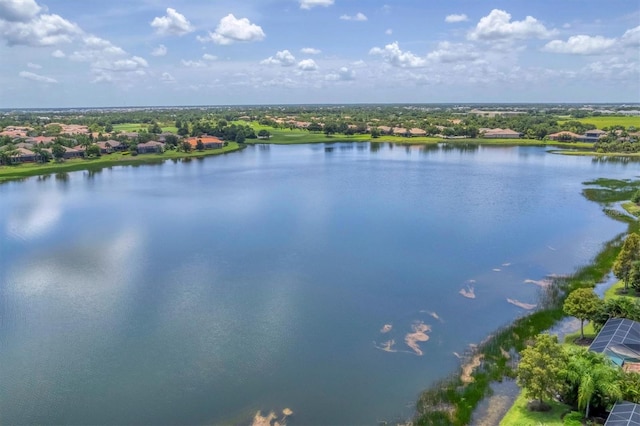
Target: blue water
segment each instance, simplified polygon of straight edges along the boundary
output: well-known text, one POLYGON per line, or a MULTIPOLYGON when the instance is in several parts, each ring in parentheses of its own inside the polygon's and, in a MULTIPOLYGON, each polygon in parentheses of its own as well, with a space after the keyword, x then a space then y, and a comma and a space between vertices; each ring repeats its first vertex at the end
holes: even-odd
POLYGON ((589 158, 553 155, 538 147, 482 147, 467 150, 362 144, 252 146, 241 152, 199 160, 79 172, 0 185, 0 424, 248 424, 257 410, 280 412, 285 406, 295 411, 288 424, 365 424, 411 416, 418 392, 454 370, 460 361, 454 356, 527 311, 507 302, 507 298, 536 304, 541 288, 524 280, 539 280, 550 274, 564 274, 589 261, 603 243, 626 229, 604 215, 599 206, 582 197, 583 181, 599 177, 630 178, 639 175, 638 163, 598 162, 589 158), (403 341, 418 320, 430 326, 428 342, 418 342, 422 357, 403 341), (460 289, 474 290, 474 300, 460 295, 460 289), (389 340, 395 340, 391 353, 380 349, 389 340), (385 323, 393 327, 388 333, 380 333, 385 323))

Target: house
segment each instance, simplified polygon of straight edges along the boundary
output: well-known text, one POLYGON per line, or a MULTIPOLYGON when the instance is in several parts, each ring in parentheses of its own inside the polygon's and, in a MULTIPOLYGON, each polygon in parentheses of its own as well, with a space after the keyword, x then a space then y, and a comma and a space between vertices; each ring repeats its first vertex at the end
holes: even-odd
POLYGON ((589 347, 590 351, 604 354, 612 360, 616 365, 621 367, 626 371, 636 371, 640 372, 640 323, 635 321, 624 318, 610 318, 603 327, 589 347))
POLYGON ((592 129, 594 130, 589 130, 585 132, 585 133, 580 140, 586 142, 596 142, 601 138, 607 135, 607 132, 604 131, 599 129, 592 129))
POLYGON ((25 142, 33 144, 47 144, 52 143, 55 139, 54 137, 38 136, 36 137, 31 137, 26 139, 25 142))
POLYGON ((202 141, 205 149, 218 149, 224 147, 224 142, 220 139, 213 136, 203 135, 199 137, 191 137, 185 140, 190 144, 192 149, 196 149, 197 144, 198 140, 202 141))
POLYGON ((37 154, 30 150, 25 148, 15 148, 15 154, 11 156, 11 162, 14 163, 35 162, 37 158, 37 154))
POLYGON ((412 128, 409 130, 409 134, 412 136, 426 136, 427 134, 425 130, 418 128, 412 128))
POLYGON ((159 135, 158 136, 158 141, 163 143, 166 142, 167 135, 168 136, 176 136, 172 133, 170 132, 164 132, 159 135))
POLYGON ((408 131, 406 128, 394 127, 392 130, 393 134, 397 136, 406 136, 408 135, 408 131))
MULTIPOLYGON (((65 146, 62 146, 65 151, 63 155, 63 159, 82 158, 85 156, 85 152, 81 149, 74 148, 70 148, 65 146)), ((50 148, 44 148, 43 150, 49 153, 53 157, 52 149, 50 148)))
POLYGON ((503 129, 499 128, 491 129, 484 128, 480 130, 480 131, 484 138, 496 138, 515 139, 519 139, 522 135, 520 133, 510 129, 503 129))
POLYGON ((618 401, 613 407, 605 423, 605 426, 640 426, 640 404, 637 404, 625 401, 618 401))
POLYGON ((138 137, 139 135, 139 133, 137 132, 126 132, 121 134, 121 136, 123 136, 129 139, 134 139, 138 137))
POLYGON ((105 141, 100 141, 95 143, 99 147, 102 154, 106 154, 111 153, 115 151, 122 151, 126 148, 124 144, 118 141, 114 140, 109 140, 105 141))
POLYGON ((559 132, 547 135, 547 138, 551 140, 562 141, 568 141, 581 140, 579 139, 583 136, 569 131, 562 131, 560 132, 559 132))
POLYGON ((31 150, 34 148, 34 144, 25 142, 22 142, 15 144, 16 149, 17 148, 24 148, 30 150, 31 150))
POLYGON ((7 126, 0 132, 0 136, 8 136, 12 138, 22 138, 27 137, 29 131, 34 130, 29 127, 7 126))
POLYGON ((138 144, 136 149, 139 154, 148 153, 160 153, 164 151, 165 144, 157 141, 148 141, 150 142, 142 143, 138 144))

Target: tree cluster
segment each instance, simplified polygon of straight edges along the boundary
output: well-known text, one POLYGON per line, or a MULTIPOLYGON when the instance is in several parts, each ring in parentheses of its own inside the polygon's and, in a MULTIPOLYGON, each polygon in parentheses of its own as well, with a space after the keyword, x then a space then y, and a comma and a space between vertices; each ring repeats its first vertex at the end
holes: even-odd
POLYGON ((616 401, 623 399, 632 402, 640 403, 640 375, 632 372, 625 372, 616 366, 604 355, 592 352, 585 348, 576 346, 564 347, 558 343, 557 336, 542 334, 537 336, 533 344, 522 351, 517 371, 517 380, 527 396, 536 400, 535 409, 544 410, 547 402, 551 400, 558 400, 574 407, 583 412, 585 419, 594 414, 606 417, 606 412, 616 401))

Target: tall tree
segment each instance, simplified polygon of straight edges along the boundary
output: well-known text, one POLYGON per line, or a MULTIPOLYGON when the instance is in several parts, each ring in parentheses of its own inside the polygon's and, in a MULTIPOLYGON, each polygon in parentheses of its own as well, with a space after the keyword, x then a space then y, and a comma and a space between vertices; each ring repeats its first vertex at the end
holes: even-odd
POLYGON ((640 235, 635 233, 631 233, 624 242, 623 246, 614 263, 613 267, 613 271, 616 277, 624 282, 624 289, 626 293, 628 290, 629 277, 632 269, 633 262, 640 260, 640 235))
POLYGON ((637 291, 635 292, 640 292, 640 260, 637 260, 632 263, 630 272, 629 277, 629 285, 637 291))
POLYGON ((562 308, 566 314, 577 318, 581 320, 581 339, 584 339, 584 330, 583 326, 585 320, 591 318, 597 311, 600 305, 600 298, 595 294, 591 288, 580 288, 571 292, 567 297, 562 308))
POLYGON ((58 143, 56 143, 51 147, 53 157, 58 161, 62 161, 63 158, 66 151, 62 145, 58 143))
POLYGON ((525 392, 528 397, 538 400, 540 409, 545 406, 544 400, 552 398, 563 390, 564 383, 561 379, 561 373, 566 363, 566 356, 561 346, 558 342, 557 335, 541 334, 536 337, 534 344, 524 349, 521 354, 521 358, 517 372, 517 381, 519 386, 524 387, 525 392))
POLYGON ((620 372, 607 357, 601 354, 592 352, 584 348, 573 348, 569 354, 568 360, 564 374, 573 390, 573 396, 577 401, 579 410, 585 410, 585 419, 589 416, 590 406, 595 405, 602 408, 622 397, 622 392, 620 386, 620 372))

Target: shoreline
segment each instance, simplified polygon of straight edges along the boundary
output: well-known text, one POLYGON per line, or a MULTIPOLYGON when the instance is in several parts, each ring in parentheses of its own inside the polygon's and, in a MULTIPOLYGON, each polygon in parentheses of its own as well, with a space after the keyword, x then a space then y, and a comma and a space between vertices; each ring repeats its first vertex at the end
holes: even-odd
MULTIPOLYGON (((595 194, 582 192, 587 200, 598 203, 608 217, 627 224, 627 230, 603 243, 602 247, 589 263, 580 267, 572 274, 566 277, 554 277, 550 286, 546 287, 545 292, 540 298, 541 309, 519 318, 494 332, 471 353, 466 356, 461 366, 452 374, 435 383, 421 393, 416 404, 416 413, 413 420, 413 424, 469 424, 479 405, 488 398, 495 383, 515 378, 515 370, 510 365, 510 358, 504 354, 515 350, 518 354, 526 347, 527 341, 537 334, 559 327, 566 316, 563 311, 563 302, 569 292, 587 282, 594 282, 606 286, 614 261, 622 246, 625 236, 640 229, 640 220, 625 215, 621 216, 607 207, 610 203, 621 200, 600 201, 595 194), (474 381, 469 384, 464 384, 459 377, 463 367, 471 357, 483 354, 485 361, 482 366, 471 373, 474 381)), ((596 191, 612 191, 611 187, 616 186, 599 183, 596 191)), ((635 181, 634 186, 640 186, 640 181, 635 181)), ((616 191, 618 197, 625 196, 616 191)), ((511 403, 505 409, 511 409, 511 403)))
MULTIPOLYGON (((20 180, 30 177, 86 170, 96 170, 108 167, 153 164, 161 163, 167 160, 182 160, 197 159, 236 152, 244 149, 249 145, 290 145, 348 143, 388 143, 401 146, 435 146, 442 144, 465 146, 500 146, 507 147, 530 146, 568 148, 586 148, 575 143, 551 143, 543 141, 523 139, 446 139, 427 137, 408 138, 399 136, 386 136, 374 139, 360 137, 365 135, 359 135, 352 137, 340 137, 335 139, 322 135, 325 139, 317 140, 284 141, 274 140, 268 140, 248 141, 243 144, 231 142, 226 147, 214 150, 196 151, 188 153, 173 151, 166 151, 160 154, 141 154, 137 156, 123 156, 117 153, 107 154, 97 158, 84 159, 73 159, 58 163, 52 162, 42 164, 34 163, 25 163, 8 166, 0 166, 0 184, 12 181, 20 180)), ((618 158, 633 157, 640 157, 640 153, 597 153, 592 151, 553 149, 546 151, 551 154, 618 158)))
POLYGON ((158 154, 142 154, 135 156, 128 155, 124 156, 118 153, 106 154, 98 158, 82 159, 73 159, 58 163, 54 162, 41 164, 35 163, 25 163, 9 166, 0 166, 0 185, 7 182, 18 181, 32 177, 87 170, 93 171, 116 166, 131 166, 162 163, 169 160, 178 160, 183 161, 227 154, 243 150, 247 147, 231 141, 228 146, 213 150, 197 151, 188 153, 173 151, 168 151, 158 154))

